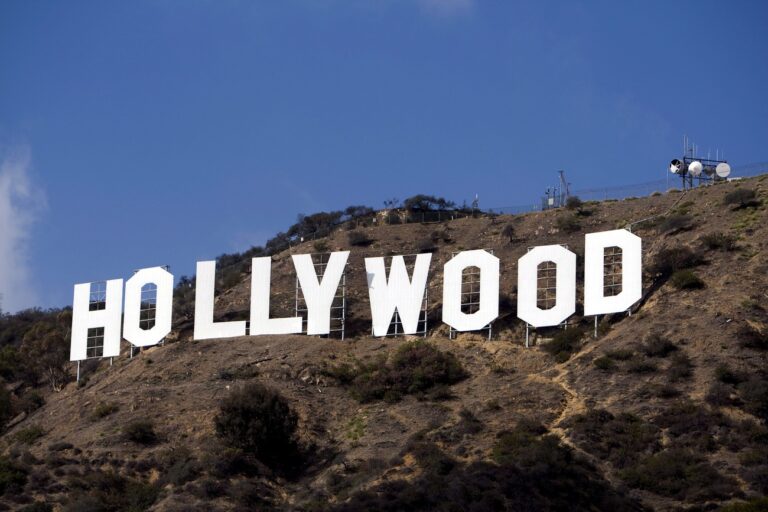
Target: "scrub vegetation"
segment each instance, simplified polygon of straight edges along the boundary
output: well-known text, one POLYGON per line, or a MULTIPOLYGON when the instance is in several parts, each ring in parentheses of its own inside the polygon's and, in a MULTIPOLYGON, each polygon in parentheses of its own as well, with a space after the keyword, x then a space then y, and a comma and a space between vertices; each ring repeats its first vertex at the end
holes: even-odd
POLYGON ((333 378, 343 386, 347 387, 354 398, 362 403, 380 400, 396 402, 406 395, 428 396, 436 390, 440 391, 445 387, 456 383, 466 378, 467 374, 460 362, 453 354, 442 352, 430 343, 419 341, 415 341, 400 346, 388 360, 384 355, 368 362, 359 361, 330 366, 325 370, 325 374, 333 378))

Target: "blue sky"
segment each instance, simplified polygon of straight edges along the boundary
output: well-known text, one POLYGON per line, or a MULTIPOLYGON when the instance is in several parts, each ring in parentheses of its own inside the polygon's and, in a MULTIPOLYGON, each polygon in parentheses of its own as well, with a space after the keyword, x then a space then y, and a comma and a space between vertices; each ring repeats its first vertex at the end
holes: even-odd
POLYGON ((688 134, 703 149, 720 147, 734 165, 768 161, 768 2, 531 2, 468 0, 168 0, 113 2, 3 0, 0 4, 0 276, 3 308, 70 305, 73 283, 129 276, 133 269, 169 263, 176 276, 193 273, 195 261, 260 244, 295 221, 296 215, 360 204, 381 207, 384 199, 423 193, 441 195, 460 203, 478 193, 483 207, 532 203, 563 168, 577 189, 664 179, 668 159, 680 155, 682 134, 688 134))

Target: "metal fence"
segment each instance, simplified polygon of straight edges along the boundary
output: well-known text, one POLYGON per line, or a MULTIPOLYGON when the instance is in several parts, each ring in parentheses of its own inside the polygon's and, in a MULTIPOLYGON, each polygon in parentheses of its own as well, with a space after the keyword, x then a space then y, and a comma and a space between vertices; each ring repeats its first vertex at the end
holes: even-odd
MULTIPOLYGON (((618 200, 636 197, 648 196, 654 193, 662 193, 670 189, 682 188, 682 183, 678 176, 670 174, 667 179, 663 179, 641 183, 610 187, 602 187, 570 191, 570 196, 575 196, 584 201, 595 201, 618 200)), ((736 180, 768 173, 768 162, 744 165, 734 168, 729 180, 736 180)), ((538 202, 533 204, 488 208, 482 210, 489 214, 519 214, 542 210, 542 204, 538 202)))
MULTIPOLYGON (((477 209, 418 211, 406 211, 402 209, 380 211, 372 217, 349 221, 349 230, 380 225, 419 223, 437 223, 464 218, 501 215, 516 215, 544 210, 542 201, 539 197, 537 201, 527 204, 477 209)), ((682 184, 678 176, 671 174, 665 179, 612 187, 601 187, 571 191, 569 195, 578 197, 581 201, 594 201, 617 200, 647 196, 657 193, 662 193, 668 190, 681 188, 682 184)), ((768 173, 768 162, 747 165, 734 168, 729 180, 736 180, 768 173)), ((326 237, 339 227, 307 235, 300 239, 289 242, 290 246, 303 242, 326 237)))

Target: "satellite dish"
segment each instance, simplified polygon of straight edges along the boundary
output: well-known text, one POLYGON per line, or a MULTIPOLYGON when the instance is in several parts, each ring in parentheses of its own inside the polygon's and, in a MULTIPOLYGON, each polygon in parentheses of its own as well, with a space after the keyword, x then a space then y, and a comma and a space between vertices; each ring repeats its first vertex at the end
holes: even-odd
POLYGON ((730 175, 731 171, 731 169, 730 165, 724 162, 717 164, 715 170, 716 175, 721 178, 726 178, 730 175))
POLYGON ((704 167, 703 172, 708 176, 712 176, 715 172, 715 167, 708 165, 704 167))
POLYGON ((683 168, 683 164, 680 160, 676 159, 673 159, 670 164, 670 165, 669 169, 671 173, 675 173, 676 174, 680 173, 683 168))
POLYGON ((689 164, 688 169, 689 173, 694 177, 696 177, 700 176, 703 170, 703 164, 699 161, 694 161, 689 164))

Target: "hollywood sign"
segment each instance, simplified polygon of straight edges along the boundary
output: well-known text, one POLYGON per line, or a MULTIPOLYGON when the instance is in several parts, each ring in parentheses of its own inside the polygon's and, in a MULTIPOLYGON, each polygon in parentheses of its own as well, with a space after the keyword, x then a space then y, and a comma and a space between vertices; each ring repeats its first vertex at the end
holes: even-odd
MULTIPOLYGON (((87 359, 89 335, 96 331, 103 348, 101 358, 120 355, 121 335, 135 347, 155 346, 171 332, 174 276, 164 268, 154 267, 137 271, 124 285, 122 279, 109 280, 98 310, 92 310, 91 283, 77 284, 74 289, 71 351, 70 360, 77 361, 87 359), (149 284, 156 286, 155 319, 151 329, 141 326, 142 289, 149 284)), ((625 230, 613 230, 585 235, 583 312, 587 316, 624 312, 642 297, 642 261, 641 238, 625 230), (621 293, 607 297, 604 292, 604 255, 609 246, 621 249, 621 293)), ((533 327, 558 326, 576 312, 576 254, 560 245, 534 247, 518 261, 517 317, 533 327), (544 310, 537 305, 537 281, 539 264, 552 261, 556 268, 555 305, 544 310)), ((458 253, 443 266, 442 321, 459 332, 481 330, 497 318, 499 313, 500 259, 484 250, 471 250, 458 253), (472 267, 479 269, 480 279, 479 304, 475 313, 462 312, 461 296, 463 270, 472 267)), ((250 302, 250 321, 214 321, 215 261, 198 261, 195 297, 194 340, 246 336, 303 333, 302 317, 270 318, 271 257, 252 258, 250 302)), ((403 256, 393 256, 388 275, 384 257, 365 258, 365 262, 374 336, 386 336, 395 311, 399 314, 404 334, 416 334, 430 268, 432 254, 418 254, 410 276, 403 256)), ((307 335, 330 334, 331 308, 349 257, 349 251, 332 252, 322 277, 318 278, 311 254, 291 255, 307 308, 307 335)))

